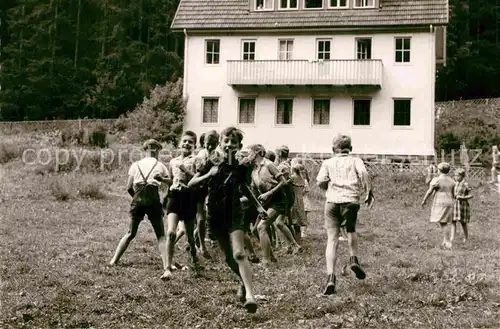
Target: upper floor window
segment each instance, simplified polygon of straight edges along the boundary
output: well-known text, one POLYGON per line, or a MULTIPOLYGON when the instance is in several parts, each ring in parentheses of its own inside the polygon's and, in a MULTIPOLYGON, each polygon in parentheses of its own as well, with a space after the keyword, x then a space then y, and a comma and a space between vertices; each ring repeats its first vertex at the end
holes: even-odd
POLYGON ((241 124, 254 124, 255 122, 255 105, 256 101, 255 98, 240 98, 239 110, 238 121, 241 124))
POLYGON ((372 42, 371 38, 359 38, 356 40, 357 54, 357 59, 371 59, 372 57, 372 42))
POLYGON ((219 99, 217 98, 203 98, 203 107, 202 122, 205 123, 217 123, 218 121, 218 111, 219 99))
POLYGON ((220 40, 206 40, 206 64, 219 64, 220 56, 220 40))
POLYGON ((411 99, 394 99, 394 111, 393 122, 394 126, 410 126, 411 122, 411 99))
POLYGON ((281 60, 290 60, 292 59, 293 45, 293 40, 279 40, 279 48, 278 59, 281 60))
POLYGON ((293 110, 293 99, 277 99, 276 118, 276 124, 292 124, 293 110))
POLYGON ((258 10, 273 10, 274 8, 274 0, 256 0, 255 3, 255 9, 258 10))
POLYGON ((330 59, 331 41, 332 40, 317 40, 317 56, 318 60, 328 60, 330 59))
POLYGON ((329 7, 332 8, 347 8, 348 6, 348 0, 329 0, 329 7))
POLYGON ((243 43, 243 47, 242 51, 243 55, 243 60, 255 60, 255 50, 256 42, 253 40, 244 40, 243 43))
POLYGON ((319 9, 323 8, 323 0, 304 0, 304 8, 309 9, 319 9))
POLYGON ((374 8, 375 6, 375 0, 354 0, 354 7, 357 8, 374 8))
POLYGON ((280 9, 298 9, 298 0, 280 0, 280 9))
POLYGON ((401 37, 395 39, 395 61, 398 63, 409 63, 410 61, 411 45, 411 38, 407 37, 401 37))
POLYGON ((371 100, 369 99, 355 99, 354 102, 354 107, 353 124, 356 125, 370 125, 371 100))

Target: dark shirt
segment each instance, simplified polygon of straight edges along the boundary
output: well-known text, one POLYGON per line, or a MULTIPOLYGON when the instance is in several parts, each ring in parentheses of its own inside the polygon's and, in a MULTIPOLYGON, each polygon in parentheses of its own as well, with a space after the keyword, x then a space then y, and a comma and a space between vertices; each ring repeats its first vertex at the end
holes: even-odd
POLYGON ((231 210, 241 209, 241 204, 240 199, 243 195, 241 190, 242 186, 246 183, 248 175, 248 171, 246 167, 238 164, 230 165, 224 161, 223 163, 219 165, 217 174, 211 177, 207 184, 209 189, 208 200, 208 207, 212 209, 233 209, 231 210))

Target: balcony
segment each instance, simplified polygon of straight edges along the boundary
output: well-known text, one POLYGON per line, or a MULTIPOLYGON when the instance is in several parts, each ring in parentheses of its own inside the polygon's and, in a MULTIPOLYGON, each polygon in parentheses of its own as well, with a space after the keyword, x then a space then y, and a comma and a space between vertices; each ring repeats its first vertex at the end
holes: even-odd
POLYGON ((227 60, 228 72, 227 83, 233 87, 242 86, 308 86, 372 86, 380 89, 382 85, 383 69, 383 65, 381 60, 327 60, 323 61, 293 60, 255 60, 251 61, 235 60, 227 60))

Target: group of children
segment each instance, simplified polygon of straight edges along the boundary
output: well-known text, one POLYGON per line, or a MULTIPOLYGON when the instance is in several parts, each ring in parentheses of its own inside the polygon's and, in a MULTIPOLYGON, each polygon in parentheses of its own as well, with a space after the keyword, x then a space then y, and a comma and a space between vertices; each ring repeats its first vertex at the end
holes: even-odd
POLYGON ((464 237, 463 241, 466 242, 468 238, 468 224, 470 221, 470 209, 469 200, 473 197, 470 193, 471 189, 465 179, 466 173, 464 169, 458 168, 454 173, 454 179, 448 175, 451 168, 449 164, 445 162, 441 162, 437 167, 437 176, 432 178, 428 177, 429 188, 426 193, 422 202, 422 207, 433 194, 433 201, 430 218, 430 222, 439 224, 442 230, 443 236, 442 247, 448 249, 452 249, 452 243, 455 237, 457 223, 461 224, 464 233, 464 237), (451 225, 450 231, 447 229, 451 225))
MULTIPOLYGON (((154 140, 147 140, 143 146, 148 155, 141 160, 133 163, 128 172, 127 190, 132 197, 130 212, 131 217, 129 230, 121 240, 110 265, 117 264, 126 249, 135 236, 140 222, 147 214, 156 234, 164 271, 161 278, 167 280, 173 277, 173 270, 179 267, 173 260, 175 245, 182 236, 186 234, 193 269, 200 269, 198 251, 207 259, 211 258, 205 243, 205 234, 218 243, 225 256, 226 264, 242 280, 236 295, 250 314, 256 312, 257 306, 253 291, 251 263, 261 263, 266 269, 277 260, 272 249, 278 238, 287 242, 289 254, 297 254, 302 251, 301 242, 302 230, 307 224, 307 215, 310 205, 307 196, 310 180, 303 162, 297 158, 290 160, 288 146, 278 147, 275 154, 257 143, 243 148, 243 132, 234 127, 228 127, 219 133, 213 130, 206 133, 200 139, 201 149, 196 152, 197 136, 193 131, 186 131, 182 134, 179 146, 180 155, 171 160, 168 167, 161 163, 158 158, 162 145, 154 140), (256 256, 251 239, 252 235, 258 239, 262 255, 262 261, 256 256), (160 184, 168 185, 168 193, 162 202, 160 196, 160 184), (163 218, 165 213, 167 225, 165 234, 163 218)), ((335 293, 336 285, 335 269, 339 240, 344 234, 348 242, 349 256, 349 266, 359 280, 363 280, 366 275, 360 264, 357 253, 358 241, 356 230, 357 215, 363 201, 370 209, 375 202, 370 177, 362 160, 350 154, 352 150, 351 138, 346 135, 336 135, 332 142, 333 157, 323 162, 316 178, 317 187, 325 191, 324 224, 328 237, 325 255, 327 274, 327 281, 323 294, 328 295, 335 293)), ((434 200, 431 221, 440 223, 443 228, 449 223, 454 223, 450 238, 446 234, 442 246, 449 248, 454 237, 456 222, 460 222, 467 237, 467 223, 470 217, 468 202, 470 189, 464 179, 465 171, 456 170, 457 183, 447 176, 450 166, 442 162, 438 167, 440 175, 430 180, 430 187, 421 205, 434 193, 434 200)))

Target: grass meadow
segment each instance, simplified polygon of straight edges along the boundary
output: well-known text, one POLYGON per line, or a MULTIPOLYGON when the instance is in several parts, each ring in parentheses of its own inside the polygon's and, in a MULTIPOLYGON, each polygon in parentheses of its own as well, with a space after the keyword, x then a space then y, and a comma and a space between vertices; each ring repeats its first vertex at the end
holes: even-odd
MULTIPOLYGON (((266 272, 258 264, 253 266, 255 287, 260 307, 255 315, 247 315, 236 299, 237 280, 226 267, 221 253, 214 247, 210 247, 215 260, 203 262, 206 268, 197 278, 188 270, 174 271, 174 279, 168 282, 159 281, 162 271, 153 231, 147 220, 141 224, 138 235, 123 257, 121 266, 107 267, 119 240, 128 228, 128 210, 130 199, 124 191, 128 164, 97 170, 94 161, 77 171, 71 166, 56 172, 47 165, 25 165, 21 159, 22 147, 32 142, 17 137, 9 142, 4 140, 0 148, 0 244, 1 301, 0 328, 450 328, 500 328, 500 196, 485 183, 475 182, 470 240, 467 244, 461 243, 462 233, 460 229, 452 250, 440 250, 441 235, 437 227, 428 223, 430 207, 421 208, 420 202, 425 192, 424 178, 405 175, 374 177, 376 204, 372 210, 361 208, 358 224, 360 239, 360 260, 367 273, 366 281, 358 281, 350 271, 342 276, 340 269, 348 260, 346 242, 340 242, 337 293, 329 298, 320 295, 326 280, 324 258, 326 234, 322 228, 321 195, 315 192, 316 210, 310 213, 310 225, 303 243, 306 251, 294 257, 278 250, 278 263, 273 271, 266 272)), ((176 248, 176 261, 187 263, 187 253, 176 248)), ((47 141, 37 139, 39 148, 47 141)))

